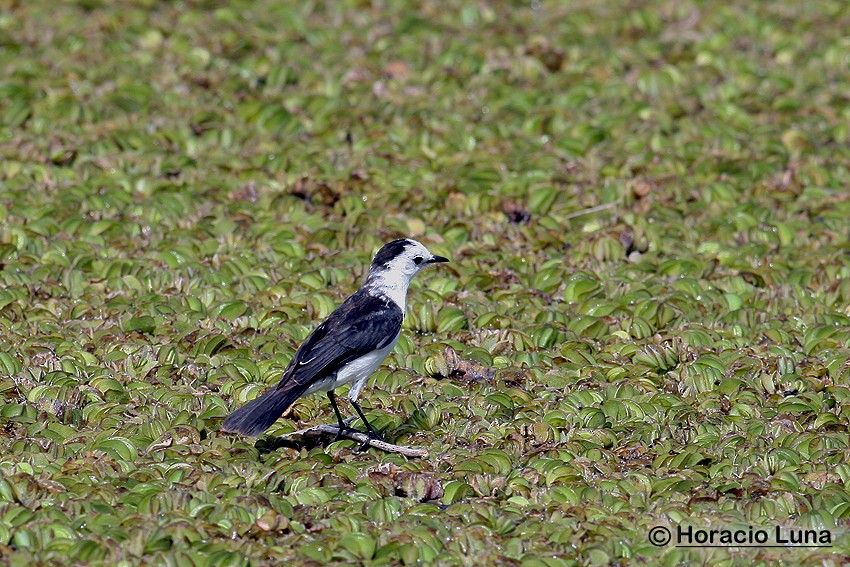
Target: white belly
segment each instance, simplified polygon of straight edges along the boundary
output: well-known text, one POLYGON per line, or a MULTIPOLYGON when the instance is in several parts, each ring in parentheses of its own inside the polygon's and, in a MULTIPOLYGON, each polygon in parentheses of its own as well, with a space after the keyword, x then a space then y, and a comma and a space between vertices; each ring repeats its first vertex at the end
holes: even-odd
POLYGON ((338 387, 356 380, 366 378, 379 368, 382 363, 388 355, 393 349, 398 339, 397 335, 392 342, 381 350, 374 351, 350 362, 338 372, 335 387, 338 387))
POLYGON ((337 377, 334 388, 353 382, 348 398, 355 402, 367 379, 374 371, 378 369, 388 355, 396 345, 399 335, 398 335, 384 348, 370 353, 352 361, 344 367, 337 373, 337 377))
POLYGON ((309 387, 303 395, 308 395, 316 392, 332 390, 349 383, 354 382, 347 397, 355 402, 367 379, 382 363, 395 346, 400 336, 400 332, 387 346, 382 349, 372 352, 350 362, 337 372, 335 380, 330 377, 316 381, 309 387))

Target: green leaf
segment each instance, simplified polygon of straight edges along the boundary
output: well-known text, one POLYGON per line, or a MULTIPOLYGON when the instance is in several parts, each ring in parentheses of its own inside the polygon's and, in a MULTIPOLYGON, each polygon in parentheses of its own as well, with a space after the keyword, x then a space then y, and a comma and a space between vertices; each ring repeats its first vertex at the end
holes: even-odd
POLYGON ((153 333, 156 328, 156 320, 151 316, 142 316, 130 318, 124 326, 124 330, 128 332, 139 331, 137 332, 148 334, 153 333))

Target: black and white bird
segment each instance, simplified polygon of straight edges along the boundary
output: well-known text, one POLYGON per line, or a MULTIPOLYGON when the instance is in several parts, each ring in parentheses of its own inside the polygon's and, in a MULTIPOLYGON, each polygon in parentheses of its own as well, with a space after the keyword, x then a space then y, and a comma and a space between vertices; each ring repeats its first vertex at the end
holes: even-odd
POLYGON ((300 346, 277 385, 232 413, 224 420, 223 430, 255 437, 271 426, 299 397, 325 390, 339 422, 340 433, 348 428, 336 404, 335 389, 352 382, 348 399, 367 428, 370 437, 380 439, 380 435, 367 420, 356 400, 368 378, 381 364, 397 343, 405 312, 408 287, 413 277, 429 264, 449 261, 445 257, 434 255, 423 244, 411 239, 400 239, 388 243, 381 248, 372 262, 365 282, 361 288, 342 303, 300 346))

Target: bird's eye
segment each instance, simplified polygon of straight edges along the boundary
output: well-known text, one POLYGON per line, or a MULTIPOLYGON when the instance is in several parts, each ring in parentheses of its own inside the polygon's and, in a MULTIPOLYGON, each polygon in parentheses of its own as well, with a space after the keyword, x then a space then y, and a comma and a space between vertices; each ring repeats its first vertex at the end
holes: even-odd
POLYGON ((418 265, 422 263, 423 259, 422 257, 418 256, 413 259, 413 262, 418 265))

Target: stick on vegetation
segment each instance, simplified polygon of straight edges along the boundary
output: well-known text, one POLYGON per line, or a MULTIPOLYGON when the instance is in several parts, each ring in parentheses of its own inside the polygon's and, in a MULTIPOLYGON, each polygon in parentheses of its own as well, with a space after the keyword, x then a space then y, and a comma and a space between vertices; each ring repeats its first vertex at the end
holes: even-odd
POLYGON ((282 435, 281 437, 286 438, 296 436, 315 437, 323 435, 329 435, 347 438, 384 451, 398 453, 410 457, 428 457, 428 451, 423 448, 397 445, 371 438, 367 434, 345 428, 340 434, 340 429, 337 425, 321 424, 282 435))

